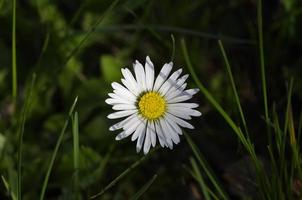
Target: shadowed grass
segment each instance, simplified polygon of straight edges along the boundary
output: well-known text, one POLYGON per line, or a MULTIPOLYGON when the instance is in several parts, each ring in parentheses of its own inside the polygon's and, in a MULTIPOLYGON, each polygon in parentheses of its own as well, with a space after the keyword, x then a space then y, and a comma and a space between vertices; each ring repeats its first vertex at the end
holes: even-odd
POLYGON ((230 64, 225 51, 223 44, 221 40, 218 40, 218 42, 220 49, 221 52, 224 60, 228 75, 231 83, 232 89, 236 102, 240 115, 245 131, 247 136, 248 136, 248 129, 246 123, 245 117, 242 109, 239 97, 235 83, 233 76, 233 75, 230 64))
POLYGON ((69 122, 70 118, 72 115, 75 107, 77 103, 78 97, 76 97, 69 111, 68 116, 65 122, 58 139, 54 150, 52 155, 51 160, 49 164, 48 169, 46 173, 42 187, 41 193, 40 196, 40 200, 43 200, 44 198, 45 192, 47 187, 50 174, 52 170, 53 165, 55 160, 60 146, 62 142, 63 138, 64 135, 69 122))
POLYGON ((268 105, 267 98, 267 88, 266 83, 265 64, 264 52, 263 37, 263 33, 262 14, 262 0, 257 0, 257 13, 258 31, 258 40, 260 61, 261 73, 262 86, 263 96, 264 105, 265 117, 266 123, 270 122, 269 121, 268 105))
POLYGON ((13 0, 12 25, 12 94, 13 102, 16 103, 17 93, 17 66, 16 59, 17 61, 16 54, 16 0, 13 0))
POLYGON ((195 176, 194 176, 198 182, 203 193, 205 200, 211 200, 210 196, 209 195, 209 191, 208 193, 209 188, 207 187, 205 182, 202 176, 195 160, 191 156, 190 160, 194 173, 195 176))
POLYGON ((101 196, 108 190, 111 188, 123 178, 127 175, 133 170, 137 167, 145 160, 150 156, 150 153, 151 154, 159 148, 154 148, 154 149, 150 151, 148 155, 146 155, 142 157, 130 166, 118 176, 113 180, 103 189, 98 193, 90 197, 89 199, 93 199, 97 198, 101 196))
POLYGON ((8 195, 9 193, 12 199, 13 200, 17 200, 17 198, 15 194, 12 190, 10 186, 4 177, 4 176, 1 175, 1 178, 4 185, 8 193, 8 195))
POLYGON ((157 174, 155 174, 140 190, 136 193, 134 195, 130 200, 137 200, 141 198, 139 197, 143 197, 142 196, 150 187, 154 182, 156 180, 157 176, 157 174))
MULTIPOLYGON (((197 159, 197 160, 202 168, 202 172, 203 170, 207 176, 212 184, 216 191, 215 194, 219 194, 220 198, 225 200, 229 199, 228 195, 227 194, 223 189, 221 186, 221 185, 211 169, 210 168, 206 162, 206 161, 201 153, 197 147, 188 135, 187 133, 184 134, 186 138, 188 143, 190 146, 193 152, 193 153, 197 159)), ((200 176, 199 179, 201 176, 200 174, 200 176)), ((198 179, 198 176, 197 177, 198 179)))
POLYGON ((23 139, 25 124, 28 112, 29 112, 30 108, 30 104, 32 95, 32 91, 33 91, 36 78, 36 77, 35 73, 32 78, 31 84, 26 93, 25 99, 24 106, 22 110, 21 117, 20 126, 18 132, 18 152, 17 163, 18 161, 17 168, 17 199, 20 200, 22 199, 22 193, 21 195, 22 187, 21 181, 22 175, 22 155, 23 139))
POLYGON ((73 151, 74 169, 74 182, 73 184, 74 188, 74 192, 77 199, 79 195, 79 162, 80 158, 79 143, 79 133, 78 118, 78 114, 79 113, 75 112, 72 118, 72 125, 73 143, 73 151))

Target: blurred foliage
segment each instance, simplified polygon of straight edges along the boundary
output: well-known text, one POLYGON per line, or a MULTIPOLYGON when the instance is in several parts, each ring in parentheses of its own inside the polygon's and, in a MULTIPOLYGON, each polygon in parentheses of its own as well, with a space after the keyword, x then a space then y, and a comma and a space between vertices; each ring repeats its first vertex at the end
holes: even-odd
MULTIPOLYGON (((110 83, 121 78, 120 68, 125 67, 133 68, 131 65, 136 59, 144 63, 145 56, 149 55, 156 66, 157 73, 164 63, 170 61, 172 50, 171 34, 175 36, 176 47, 174 64, 178 67, 186 67, 180 48, 180 39, 185 38, 195 68, 201 80, 230 114, 239 125, 240 120, 216 39, 223 39, 230 59, 242 103, 257 151, 265 158, 266 140, 263 112, 259 61, 257 49, 256 0, 242 1, 238 0, 230 1, 176 1, 168 0, 158 1, 120 0, 110 13, 104 17, 105 12, 113 2, 108 0, 73 0, 17 0, 17 36, 18 101, 15 107, 12 101, 11 92, 11 40, 12 0, 0 0, 0 174, 6 179, 13 191, 16 189, 18 129, 26 94, 25 90, 29 85, 33 72, 37 77, 30 104, 31 108, 25 124, 22 167, 22 189, 23 199, 38 199, 49 161, 70 105, 75 97, 80 96, 76 109, 79 113, 80 163, 79 175, 81 198, 86 199, 95 194, 142 156, 135 153, 135 145, 127 139, 118 142, 114 141, 115 133, 109 133, 108 128, 114 122, 107 119, 110 108, 104 101, 111 90, 110 83), (81 46, 78 46, 92 27, 93 31, 81 46), (101 23, 95 25, 103 15, 101 23)), ((269 101, 275 103, 277 111, 285 113, 286 99, 286 85, 289 78, 294 77, 294 87, 292 99, 294 119, 299 119, 302 95, 302 59, 301 55, 302 38, 302 5, 298 0, 264 1, 264 35, 269 101)), ((185 169, 190 163, 189 159, 191 153, 184 139, 174 150, 160 149, 155 152, 135 170, 103 195, 101 199, 128 199, 141 189, 156 173, 158 178, 143 195, 143 199, 202 199, 202 193, 197 188, 197 184, 185 169)), ((214 109, 199 95, 193 101, 199 103, 204 116, 192 122, 196 128, 192 133, 193 138, 215 171, 229 189, 232 199, 239 199, 243 196, 254 195, 236 190, 241 184, 233 177, 231 172, 240 167, 245 155, 231 131, 214 109)), ((69 126, 58 154, 47 188, 45 199, 77 199, 73 195, 73 180, 74 176, 71 127, 69 126)), ((2 181, 0 187, 0 199, 8 199, 8 193, 2 181)), ((189 86, 195 87, 192 81, 189 86)))

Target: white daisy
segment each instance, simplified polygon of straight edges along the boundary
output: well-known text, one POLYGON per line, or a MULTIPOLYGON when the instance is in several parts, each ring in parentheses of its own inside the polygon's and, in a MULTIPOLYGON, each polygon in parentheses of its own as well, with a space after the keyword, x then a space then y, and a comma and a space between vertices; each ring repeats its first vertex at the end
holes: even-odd
POLYGON ((113 93, 109 93, 110 98, 106 99, 105 103, 112 105, 112 109, 118 111, 108 115, 108 119, 126 118, 108 129, 114 131, 120 129, 124 130, 116 136, 115 140, 120 140, 132 135, 131 140, 133 141, 137 140, 136 145, 136 151, 139 152, 143 148, 144 155, 149 152, 151 145, 154 147, 156 145, 157 137, 161 146, 173 149, 173 143, 178 144, 180 141, 179 135, 182 135, 181 127, 192 129, 195 128, 190 124, 184 120, 191 120, 191 116, 200 116, 201 112, 193 109, 199 106, 195 103, 181 103, 191 98, 200 90, 196 89, 189 89, 185 90, 187 85, 185 82, 188 77, 187 74, 180 77, 182 69, 177 70, 169 77, 173 64, 172 62, 164 65, 156 79, 154 73, 154 67, 148 55, 146 58, 145 68, 140 62, 136 61, 133 65, 135 78, 128 68, 122 68, 123 77, 121 80, 124 85, 114 82, 112 83, 113 93))

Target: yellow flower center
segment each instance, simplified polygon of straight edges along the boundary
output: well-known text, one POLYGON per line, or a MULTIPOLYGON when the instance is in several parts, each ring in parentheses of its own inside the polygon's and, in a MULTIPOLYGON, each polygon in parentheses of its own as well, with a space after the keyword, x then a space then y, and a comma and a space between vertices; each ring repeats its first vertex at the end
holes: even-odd
POLYGON ((155 92, 147 92, 141 96, 138 102, 138 107, 140 112, 143 116, 149 120, 154 120, 159 118, 165 113, 166 107, 166 102, 165 100, 159 93, 155 92))

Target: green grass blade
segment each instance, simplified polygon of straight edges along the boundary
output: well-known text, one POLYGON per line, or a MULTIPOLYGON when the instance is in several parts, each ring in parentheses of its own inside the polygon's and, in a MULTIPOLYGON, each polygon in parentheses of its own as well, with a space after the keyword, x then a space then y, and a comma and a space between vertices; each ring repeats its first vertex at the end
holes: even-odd
POLYGON ((248 131, 245 118, 241 105, 239 97, 235 83, 233 76, 233 75, 229 61, 226 54, 225 50, 223 46, 223 44, 221 40, 218 40, 218 43, 226 66, 228 75, 230 80, 233 92, 240 115, 245 131, 248 137, 248 131))
POLYGON ((297 136, 298 134, 297 139, 298 143, 300 143, 301 134, 302 126, 302 110, 300 113, 298 127, 297 136))
POLYGON ((285 118, 284 127, 284 131, 282 132, 287 133, 288 127, 289 118, 289 114, 291 107, 290 109, 291 105, 291 99, 292 95, 293 83, 293 78, 291 78, 290 81, 288 89, 287 101, 286 110, 285 118))
POLYGON ((78 114, 79 113, 75 112, 73 117, 72 120, 72 125, 73 143, 73 149, 74 167, 74 173, 75 171, 74 178, 74 191, 76 198, 78 198, 79 192, 79 176, 78 178, 79 170, 79 161, 80 157, 79 144, 79 133, 78 118, 78 114))
POLYGON ((175 56, 175 39, 173 34, 171 34, 172 48, 171 60, 173 63, 175 56))
POLYGON ((62 142, 63 138, 64 135, 69 122, 70 117, 71 117, 75 107, 77 103, 78 97, 76 97, 69 111, 68 116, 60 133, 60 135, 58 139, 54 150, 52 155, 51 160, 49 164, 48 169, 46 173, 42 187, 42 188, 40 196, 40 200, 43 200, 44 198, 45 192, 47 187, 50 174, 52 170, 53 165, 55 160, 60 146, 62 142))
POLYGON ((202 169, 206 174, 213 185, 217 192, 221 197, 223 199, 229 199, 226 193, 222 188, 219 183, 217 178, 215 176, 211 169, 209 167, 204 158, 202 154, 194 143, 188 135, 188 134, 184 133, 186 134, 184 134, 194 154, 202 168, 202 169))
POLYGON ((263 96, 265 115, 265 119, 267 123, 269 120, 268 106, 267 97, 267 88, 266 83, 265 66, 264 51, 263 38, 263 34, 262 15, 262 0, 257 0, 257 12, 258 30, 258 40, 260 59, 261 74, 262 86, 263 96))
POLYGON ((13 0, 13 6, 12 23, 12 95, 14 104, 16 102, 17 94, 17 64, 16 59, 17 61, 16 54, 16 0, 13 0))
POLYGON ((215 99, 212 95, 204 86, 199 79, 192 66, 191 62, 189 58, 187 49, 186 44, 184 39, 181 40, 181 45, 184 57, 188 68, 191 74, 193 79, 200 90, 211 104, 212 104, 229 125, 233 130, 239 138, 243 143, 246 143, 246 140, 244 136, 237 126, 234 122, 226 112, 215 99))
POLYGON ((1 178, 4 185, 7 191, 10 195, 12 199, 13 200, 17 200, 16 196, 12 190, 11 189, 11 188, 6 180, 2 174, 1 177, 1 178))
POLYGON ((150 156, 150 154, 159 148, 155 148, 155 149, 151 151, 148 155, 144 156, 134 163, 128 168, 124 171, 117 177, 113 180, 103 189, 98 193, 90 197, 89 199, 94 199, 101 196, 108 190, 121 180, 123 178, 127 175, 133 170, 141 164, 146 158, 150 156))
POLYGON ((241 38, 237 38, 220 34, 216 34, 205 32, 198 31, 179 27, 163 25, 147 24, 121 24, 117 25, 112 25, 104 27, 97 27, 96 31, 103 32, 114 32, 124 30, 132 31, 133 30, 147 30, 151 29, 160 32, 179 34, 186 36, 199 38, 211 40, 216 40, 221 39, 224 41, 231 43, 238 44, 242 44, 255 45, 257 41, 241 38))
POLYGON ((196 178, 200 186, 201 191, 202 190, 205 200, 211 200, 210 195, 209 197, 208 189, 205 183, 198 167, 196 161, 192 158, 190 158, 190 161, 194 172, 196 176, 196 178))
POLYGON ((129 200, 138 200, 150 187, 156 179, 157 178, 157 174, 155 174, 137 193, 133 194, 135 195, 129 200))
POLYGON ((18 132, 18 143, 17 162, 17 199, 20 200, 22 199, 21 194, 22 187, 21 183, 22 173, 22 155, 23 139, 25 124, 28 112, 29 112, 32 93, 36 77, 35 73, 32 78, 31 84, 27 92, 26 91, 26 96, 23 109, 22 109, 20 126, 18 132))
POLYGON ((62 66, 60 67, 64 67, 70 60, 74 55, 76 55, 83 45, 88 39, 92 33, 96 30, 96 28, 103 20, 107 15, 111 13, 111 12, 115 7, 119 1, 120 0, 114 0, 109 7, 104 13, 104 14, 99 17, 96 22, 88 31, 83 38, 75 47, 70 53, 65 60, 62 66))

